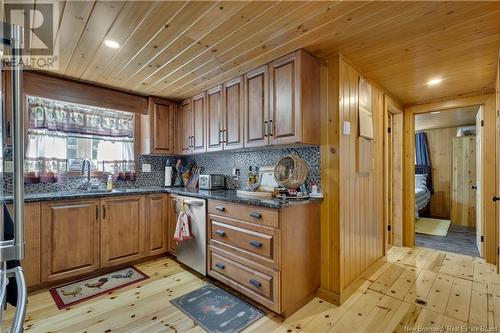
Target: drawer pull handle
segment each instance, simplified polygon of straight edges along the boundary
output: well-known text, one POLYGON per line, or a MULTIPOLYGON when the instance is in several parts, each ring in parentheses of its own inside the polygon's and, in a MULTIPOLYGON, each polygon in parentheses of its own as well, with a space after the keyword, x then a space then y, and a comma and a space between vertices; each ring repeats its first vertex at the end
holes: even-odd
POLYGON ((225 269, 225 265, 221 263, 216 263, 215 265, 217 268, 222 270, 225 269))
POLYGON ((218 211, 223 212, 225 211, 225 207, 223 206, 217 206, 214 208, 218 211))
POLYGON ((255 212, 251 212, 249 215, 251 217, 258 219, 259 219, 263 216, 259 213, 255 212))
POLYGON ((259 248, 263 247, 262 246, 262 243, 261 243, 257 241, 250 241, 249 244, 254 247, 259 248))
POLYGON ((220 236, 225 236, 225 232, 222 230, 216 230, 215 233, 220 236))
POLYGON ((262 287, 261 286, 261 283, 258 281, 254 279, 250 279, 249 282, 249 283, 258 288, 262 287))

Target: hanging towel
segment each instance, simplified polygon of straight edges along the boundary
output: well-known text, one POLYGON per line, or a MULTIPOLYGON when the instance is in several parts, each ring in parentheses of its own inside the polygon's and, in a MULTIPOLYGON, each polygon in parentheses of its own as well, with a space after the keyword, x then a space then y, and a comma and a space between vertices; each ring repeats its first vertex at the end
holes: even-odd
POLYGON ((174 239, 177 243, 178 244, 184 240, 188 239, 192 239, 190 226, 189 223, 189 218, 185 211, 184 206, 185 206, 183 201, 181 205, 181 210, 179 213, 177 221, 176 226, 174 237, 174 239))

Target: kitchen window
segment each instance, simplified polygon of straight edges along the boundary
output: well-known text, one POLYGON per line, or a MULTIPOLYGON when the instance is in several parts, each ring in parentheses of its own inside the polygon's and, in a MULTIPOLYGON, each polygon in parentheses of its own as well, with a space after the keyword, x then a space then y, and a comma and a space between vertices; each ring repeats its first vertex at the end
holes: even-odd
POLYGON ((27 182, 51 182, 63 178, 68 174, 79 173, 84 159, 89 159, 94 174, 115 175, 127 179, 135 178, 134 135, 134 114, 125 112, 67 103, 30 96, 27 102, 29 114, 28 139, 25 157, 25 170, 27 182))

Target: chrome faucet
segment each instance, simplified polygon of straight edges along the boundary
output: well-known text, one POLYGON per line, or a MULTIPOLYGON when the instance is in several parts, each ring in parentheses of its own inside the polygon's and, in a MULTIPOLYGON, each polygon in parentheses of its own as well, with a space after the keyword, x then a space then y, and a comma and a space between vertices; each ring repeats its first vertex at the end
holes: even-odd
POLYGON ((90 177, 91 169, 91 164, 89 159, 87 158, 83 160, 82 165, 81 175, 84 175, 85 171, 85 167, 87 166, 87 177, 85 185, 87 191, 90 191, 92 188, 90 177))

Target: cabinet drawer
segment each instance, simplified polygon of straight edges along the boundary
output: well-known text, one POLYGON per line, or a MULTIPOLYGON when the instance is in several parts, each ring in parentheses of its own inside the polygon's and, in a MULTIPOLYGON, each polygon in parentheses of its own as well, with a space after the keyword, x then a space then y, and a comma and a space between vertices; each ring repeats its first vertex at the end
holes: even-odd
POLYGON ((279 227, 279 219, 278 209, 267 208, 226 202, 221 201, 209 200, 208 203, 208 213, 230 218, 236 219, 252 223, 265 225, 277 228, 279 227))
POLYGON ((216 253, 210 252, 210 272, 216 272, 230 279, 243 287, 256 293, 270 300, 273 300, 273 290, 275 282, 273 276, 268 275, 234 261, 216 253))
POLYGON ((263 233, 250 230, 210 219, 210 225, 211 239, 228 244, 255 254, 272 259, 273 257, 274 239, 273 235, 263 233))

